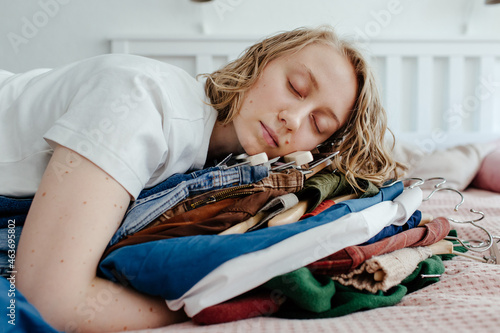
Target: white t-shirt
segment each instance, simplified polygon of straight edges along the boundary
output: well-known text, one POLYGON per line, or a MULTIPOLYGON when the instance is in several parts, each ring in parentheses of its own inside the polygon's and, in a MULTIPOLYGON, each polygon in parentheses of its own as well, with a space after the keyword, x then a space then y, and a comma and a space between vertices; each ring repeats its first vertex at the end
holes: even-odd
MULTIPOLYGON (((205 103, 209 101, 204 92, 204 84, 177 67, 151 59, 132 55, 103 55, 74 63, 58 69, 40 69, 16 75, 0 70, 0 194, 18 197, 34 195, 56 144, 67 147, 87 158, 114 178, 135 198, 143 188, 152 187, 173 174, 202 168, 206 160, 209 141, 217 116, 216 110, 205 103)), ((59 171, 74 167, 70 160, 59 171)))

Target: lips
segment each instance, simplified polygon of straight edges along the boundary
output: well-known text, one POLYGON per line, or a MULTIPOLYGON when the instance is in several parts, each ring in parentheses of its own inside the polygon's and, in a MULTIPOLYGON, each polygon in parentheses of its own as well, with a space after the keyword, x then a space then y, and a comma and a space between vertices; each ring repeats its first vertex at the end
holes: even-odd
POLYGON ((261 124, 263 135, 263 137, 267 144, 272 147, 277 147, 279 146, 277 137, 273 130, 269 128, 266 126, 261 122, 260 124, 261 124))

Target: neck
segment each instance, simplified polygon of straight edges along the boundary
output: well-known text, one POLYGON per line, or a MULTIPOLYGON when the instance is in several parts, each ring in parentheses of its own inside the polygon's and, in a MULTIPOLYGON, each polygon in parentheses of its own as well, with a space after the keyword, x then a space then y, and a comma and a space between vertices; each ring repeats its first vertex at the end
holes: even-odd
POLYGON ((207 158, 207 162, 215 160, 221 160, 231 153, 235 154, 239 154, 244 152, 240 144, 232 122, 223 125, 221 121, 217 121, 212 132, 210 140, 207 158))

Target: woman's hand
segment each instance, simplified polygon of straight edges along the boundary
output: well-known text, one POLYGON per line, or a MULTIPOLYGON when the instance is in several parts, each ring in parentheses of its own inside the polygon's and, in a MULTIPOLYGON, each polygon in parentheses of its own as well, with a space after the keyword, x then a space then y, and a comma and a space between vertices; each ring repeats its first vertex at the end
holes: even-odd
POLYGON ((162 326, 184 319, 184 314, 170 312, 162 299, 146 296, 112 282, 96 277, 97 266, 108 242, 120 224, 130 201, 130 196, 126 190, 104 171, 80 155, 66 148, 60 146, 55 149, 34 199, 21 235, 16 263, 18 288, 39 311, 45 319, 57 329, 68 331, 112 331, 162 326))

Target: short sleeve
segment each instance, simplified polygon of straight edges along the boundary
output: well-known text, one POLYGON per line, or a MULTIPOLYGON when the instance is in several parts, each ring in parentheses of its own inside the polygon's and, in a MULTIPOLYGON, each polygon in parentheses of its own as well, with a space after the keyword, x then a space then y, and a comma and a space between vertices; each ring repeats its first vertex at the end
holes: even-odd
POLYGON ((56 144, 64 146, 80 154, 101 168, 118 182, 135 198, 136 198, 169 150, 165 139, 168 135, 163 126, 163 108, 169 108, 169 99, 161 92, 161 87, 156 79, 135 69, 111 66, 97 72, 81 85, 70 101, 66 111, 43 136, 52 147, 56 144))

